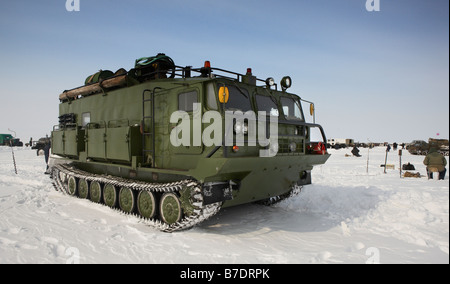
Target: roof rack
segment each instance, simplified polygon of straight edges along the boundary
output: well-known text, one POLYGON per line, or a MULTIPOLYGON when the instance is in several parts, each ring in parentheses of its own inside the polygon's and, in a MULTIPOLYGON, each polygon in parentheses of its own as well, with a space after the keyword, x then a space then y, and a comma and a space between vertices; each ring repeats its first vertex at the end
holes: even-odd
POLYGON ((238 80, 236 81, 252 84, 256 84, 257 81, 262 82, 266 85, 267 80, 263 80, 256 77, 252 75, 251 68, 248 68, 246 74, 243 74, 231 71, 225 69, 217 68, 210 67, 208 63, 205 67, 197 68, 192 68, 192 66, 188 66, 184 67, 180 66, 175 66, 175 76, 183 78, 189 78, 193 77, 192 72, 199 73, 199 77, 222 78, 233 80, 238 80), (213 74, 214 70, 217 72, 213 74))
POLYGON ((128 72, 122 68, 117 71, 114 76, 109 77, 94 83, 85 84, 85 85, 68 90, 63 91, 59 96, 60 101, 72 100, 98 93, 104 93, 108 90, 133 85, 137 83, 156 79, 175 78, 193 78, 197 77, 212 78, 224 78, 230 80, 234 80, 256 86, 256 82, 263 82, 265 87, 269 88, 274 85, 277 91, 277 86, 271 78, 264 80, 258 78, 252 75, 252 71, 249 67, 246 74, 242 74, 224 69, 211 67, 209 61, 206 61, 204 67, 198 68, 192 68, 192 66, 185 66, 185 67, 173 65, 173 68, 165 69, 154 69, 147 73, 136 74, 136 69, 132 69, 128 72), (199 76, 192 76, 193 73, 197 73, 199 76))

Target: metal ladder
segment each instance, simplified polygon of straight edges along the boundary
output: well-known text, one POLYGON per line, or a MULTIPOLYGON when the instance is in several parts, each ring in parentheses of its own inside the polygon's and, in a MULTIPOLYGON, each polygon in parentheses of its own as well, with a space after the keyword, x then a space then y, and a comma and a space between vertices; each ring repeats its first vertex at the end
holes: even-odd
POLYGON ((146 89, 143 91, 142 100, 142 104, 143 108, 142 113, 142 148, 143 164, 150 164, 151 167, 155 167, 155 120, 154 113, 155 115, 154 95, 155 89, 159 88, 157 87, 152 90, 146 89), (151 157, 151 163, 148 162, 148 157, 151 157), (148 109, 151 112, 148 115, 148 109), (151 145, 147 145, 149 141, 151 145), (148 130, 145 129, 148 127, 148 130))

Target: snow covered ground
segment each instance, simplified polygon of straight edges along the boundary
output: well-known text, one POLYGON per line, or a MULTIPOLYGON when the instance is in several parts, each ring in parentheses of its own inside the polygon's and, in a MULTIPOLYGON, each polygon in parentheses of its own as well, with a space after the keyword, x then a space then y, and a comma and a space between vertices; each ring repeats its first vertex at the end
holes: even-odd
MULTIPOLYGON (((28 148, 14 148, 18 174, 14 172, 11 147, 0 147, 0 263, 132 263, 225 264, 320 263, 449 263, 449 185, 448 172, 445 181, 431 180, 425 178, 400 178, 398 152, 390 151, 387 163, 396 166, 385 174, 379 164, 384 164, 385 148, 361 149, 362 158, 346 157, 350 149, 330 150, 332 155, 326 164, 315 168, 312 175, 313 185, 306 186, 300 195, 271 207, 253 204, 225 209, 202 225, 187 231, 172 233, 162 233, 143 224, 136 218, 124 215, 103 206, 84 200, 69 197, 55 191, 48 176, 43 174, 45 169, 44 158, 28 148), (367 157, 369 153, 369 165, 367 174, 367 157)), ((423 156, 412 156, 404 149, 401 163, 411 162, 421 174, 425 176, 425 167, 422 163, 423 156)))

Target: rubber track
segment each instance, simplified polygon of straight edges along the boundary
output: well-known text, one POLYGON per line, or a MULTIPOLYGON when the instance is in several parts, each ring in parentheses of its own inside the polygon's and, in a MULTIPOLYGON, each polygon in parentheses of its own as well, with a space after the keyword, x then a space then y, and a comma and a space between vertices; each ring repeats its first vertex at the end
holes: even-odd
MULTIPOLYGON (((221 207, 222 202, 212 204, 203 206, 203 197, 201 193, 201 184, 196 181, 188 179, 170 183, 148 183, 140 181, 129 180, 113 176, 98 175, 79 170, 66 164, 59 164, 52 167, 52 174, 53 184, 56 190, 68 195, 66 183, 70 175, 78 179, 85 179, 90 182, 96 181, 104 185, 110 184, 119 187, 127 187, 137 191, 145 191, 166 193, 173 192, 177 192, 186 187, 194 189, 192 204, 200 209, 193 212, 190 216, 184 216, 179 222, 172 224, 165 223, 158 219, 153 218, 151 219, 145 218, 135 213, 127 213, 118 208, 117 210, 124 214, 128 215, 132 214, 139 218, 142 222, 163 232, 170 232, 179 231, 191 228, 218 213, 221 207), (61 172, 66 175, 65 182, 61 180, 61 172)), ((108 206, 102 203, 103 206, 108 206)))

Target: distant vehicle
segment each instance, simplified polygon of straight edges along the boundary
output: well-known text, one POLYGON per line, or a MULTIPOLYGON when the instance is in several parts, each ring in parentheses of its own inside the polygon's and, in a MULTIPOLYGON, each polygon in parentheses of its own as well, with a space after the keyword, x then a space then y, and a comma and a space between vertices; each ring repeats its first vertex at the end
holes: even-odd
POLYGON ((413 155, 427 155, 429 150, 429 149, 433 147, 437 149, 438 152, 445 156, 449 156, 449 140, 445 139, 439 139, 429 138, 428 143, 422 140, 414 140, 409 144, 405 148, 413 155))
POLYGON ((0 134, 0 145, 9 145, 9 142, 11 138, 12 140, 13 136, 10 134, 0 134))
POLYGON ((21 147, 23 146, 23 142, 21 142, 19 138, 15 138, 10 134, 0 134, 0 146, 8 146, 21 147))
POLYGON ((355 145, 354 140, 354 139, 335 138, 330 138, 332 139, 327 139, 327 144, 331 147, 332 147, 336 149, 349 147, 355 145))
POLYGON ((41 138, 37 141, 33 141, 33 145, 32 145, 31 149, 36 150, 37 150, 37 155, 39 155, 40 151, 43 151, 46 145, 50 143, 51 138, 49 137, 44 137, 42 138, 41 138))
POLYGON ((415 155, 426 155, 428 152, 428 143, 422 140, 414 140, 406 146, 406 148, 409 152, 410 154, 415 155))
POLYGON ((439 153, 443 154, 444 156, 448 156, 449 154, 449 140, 447 139, 437 139, 429 138, 428 144, 431 149, 433 147, 437 149, 439 153))

